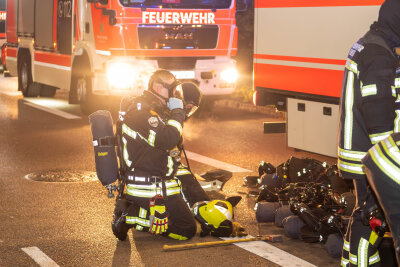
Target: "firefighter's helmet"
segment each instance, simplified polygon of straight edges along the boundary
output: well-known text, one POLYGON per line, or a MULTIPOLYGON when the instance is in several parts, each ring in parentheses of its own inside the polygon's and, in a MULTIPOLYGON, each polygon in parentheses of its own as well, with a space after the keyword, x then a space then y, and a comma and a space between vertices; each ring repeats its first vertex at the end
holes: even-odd
POLYGON ((206 235, 210 233, 215 236, 230 236, 233 230, 232 225, 232 221, 234 216, 233 211, 233 207, 240 201, 241 197, 232 197, 225 200, 202 201, 195 203, 193 207, 193 212, 196 218, 200 223, 202 227, 202 231, 201 235, 206 235))
POLYGON ((392 47, 399 47, 400 45, 400 1, 396 0, 386 0, 381 6, 379 12, 378 21, 378 25, 379 29, 385 33, 387 39, 389 40, 392 47))
POLYGON ((148 89, 149 91, 166 100, 171 97, 176 97, 181 99, 183 98, 181 84, 172 73, 166 70, 161 69, 156 71, 151 75, 151 76, 149 80, 148 89), (163 87, 168 90, 168 97, 166 97, 157 93, 156 88, 156 87, 160 85, 163 87))

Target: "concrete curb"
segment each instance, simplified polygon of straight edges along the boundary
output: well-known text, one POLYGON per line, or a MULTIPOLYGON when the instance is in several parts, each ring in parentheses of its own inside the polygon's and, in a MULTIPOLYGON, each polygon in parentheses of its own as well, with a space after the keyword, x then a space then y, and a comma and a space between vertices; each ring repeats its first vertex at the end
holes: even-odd
POLYGON ((215 105, 218 106, 226 107, 234 109, 242 110, 250 112, 264 114, 264 115, 268 115, 268 117, 279 118, 284 118, 285 113, 284 112, 276 111, 275 107, 269 106, 255 106, 251 103, 244 103, 239 101, 227 99, 222 99, 224 100, 219 100, 215 102, 215 105))

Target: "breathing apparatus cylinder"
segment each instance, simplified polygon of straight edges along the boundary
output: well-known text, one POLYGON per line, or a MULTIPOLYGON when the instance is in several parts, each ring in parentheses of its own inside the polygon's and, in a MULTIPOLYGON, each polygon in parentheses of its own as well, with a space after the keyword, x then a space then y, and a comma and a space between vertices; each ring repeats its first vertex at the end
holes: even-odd
POLYGON ((115 148, 115 140, 113 128, 113 121, 110 112, 105 110, 100 110, 89 115, 89 122, 90 122, 93 140, 95 161, 96 171, 98 178, 104 186, 108 185, 116 181, 118 174, 118 163, 115 148))

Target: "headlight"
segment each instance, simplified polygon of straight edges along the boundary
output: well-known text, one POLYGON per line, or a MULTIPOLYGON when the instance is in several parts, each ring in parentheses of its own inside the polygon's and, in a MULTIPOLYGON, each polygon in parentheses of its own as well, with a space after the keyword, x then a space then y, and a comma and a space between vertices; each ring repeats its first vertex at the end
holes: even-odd
POLYGON ((235 83, 237 81, 238 77, 238 73, 236 69, 234 68, 229 68, 222 71, 220 76, 223 81, 229 83, 235 83))
POLYGON ((121 62, 114 62, 107 66, 107 78, 109 85, 118 89, 125 89, 129 88, 133 86, 135 81, 138 74, 134 67, 131 65, 127 63, 121 62))

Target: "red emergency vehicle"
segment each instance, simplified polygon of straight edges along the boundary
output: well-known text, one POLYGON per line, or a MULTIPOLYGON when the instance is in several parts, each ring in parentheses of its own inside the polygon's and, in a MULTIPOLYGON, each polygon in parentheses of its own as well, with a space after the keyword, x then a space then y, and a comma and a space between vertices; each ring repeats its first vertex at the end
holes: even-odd
POLYGON ((237 30, 235 16, 235 0, 212 1, 208 0, 34 0, 7 0, 7 48, 6 63, 11 75, 18 76, 19 88, 25 96, 52 96, 57 88, 70 89, 69 99, 70 103, 81 103, 82 110, 87 113, 91 111, 95 100, 95 95, 115 95, 138 94, 145 88, 149 74, 157 68, 172 70, 178 79, 195 81, 207 97, 228 95, 234 91, 237 74, 233 58, 237 51, 237 30))
POLYGON ((6 0, 0 0, 0 65, 3 65, 3 60, 5 60, 4 54, 5 50, 4 51, 3 45, 5 42, 5 38, 6 36, 5 31, 6 13, 6 0))
POLYGON ((336 157, 337 147, 338 106, 342 81, 347 55, 353 43, 366 33, 373 21, 377 20, 380 6, 384 0, 255 0, 254 51, 254 89, 253 102, 257 105, 276 105, 278 109, 287 111, 287 118, 286 125, 288 146, 329 156, 336 157))

